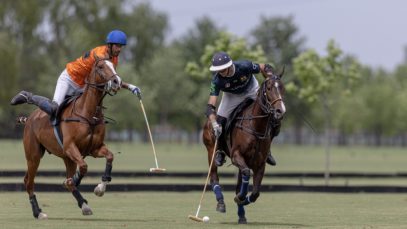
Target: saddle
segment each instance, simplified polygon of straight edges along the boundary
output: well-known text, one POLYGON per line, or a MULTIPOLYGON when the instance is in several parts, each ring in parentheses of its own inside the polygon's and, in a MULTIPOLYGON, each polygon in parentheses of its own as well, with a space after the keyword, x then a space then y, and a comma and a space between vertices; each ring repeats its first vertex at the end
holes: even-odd
MULTIPOLYGON (((55 116, 53 120, 51 120, 53 126, 59 126, 60 121, 61 123, 61 118, 62 112, 70 103, 74 101, 82 95, 82 93, 80 92, 73 95, 69 95, 65 97, 65 98, 61 104, 58 108, 54 116, 55 116)), ((77 120, 73 120, 71 121, 75 121, 77 120)))
POLYGON ((254 100, 250 98, 247 98, 235 108, 229 117, 229 118, 227 121, 225 128, 225 136, 229 136, 231 132, 235 126, 237 120, 236 118, 248 107, 252 104, 253 104, 254 100))
MULTIPOLYGON (((61 118, 62 114, 62 112, 70 103, 74 101, 81 96, 82 93, 81 92, 73 95, 66 96, 62 103, 61 104, 58 108, 54 116, 55 117, 51 117, 51 124, 53 125, 54 133, 59 145, 63 148, 63 135, 60 128, 60 125, 59 125, 62 120, 61 118)), ((63 121, 81 121, 78 119, 70 119, 68 118, 63 121)))

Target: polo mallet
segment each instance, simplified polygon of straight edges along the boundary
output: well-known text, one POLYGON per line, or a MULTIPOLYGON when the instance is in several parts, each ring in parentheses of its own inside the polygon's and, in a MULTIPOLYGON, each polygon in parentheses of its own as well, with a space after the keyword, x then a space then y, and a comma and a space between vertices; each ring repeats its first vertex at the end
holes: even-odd
POLYGON ((144 107, 142 101, 141 96, 139 96, 138 95, 141 106, 141 107, 146 123, 150 139, 150 140, 152 147, 155 160, 155 163, 156 167, 154 168, 150 168, 150 172, 155 172, 153 173, 160 172, 164 172, 167 170, 164 168, 159 168, 158 163, 158 162, 155 149, 151 132, 148 121, 144 107))
POLYGON ((216 138, 213 152, 209 168, 206 180, 204 187, 199 203, 197 211, 195 215, 189 215, 188 218, 195 221, 199 222, 203 222, 203 219, 198 217, 201 206, 201 205, 208 182, 210 174, 210 171, 213 163, 216 150, 218 141, 218 139, 216 138))

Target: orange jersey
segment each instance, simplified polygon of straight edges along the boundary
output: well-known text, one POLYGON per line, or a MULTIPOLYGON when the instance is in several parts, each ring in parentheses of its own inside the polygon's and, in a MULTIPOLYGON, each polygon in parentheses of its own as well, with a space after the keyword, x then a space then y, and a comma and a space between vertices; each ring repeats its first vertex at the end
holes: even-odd
MULTIPOLYGON (((96 60, 95 59, 95 55, 99 58, 105 58, 109 57, 108 50, 108 46, 104 45, 95 48, 87 52, 82 56, 78 58, 74 61, 68 63, 66 66, 67 71, 73 81, 82 87, 84 86, 86 77, 89 75, 96 60)), ((115 67, 115 69, 118 63, 118 57, 111 57, 110 59, 115 67)))

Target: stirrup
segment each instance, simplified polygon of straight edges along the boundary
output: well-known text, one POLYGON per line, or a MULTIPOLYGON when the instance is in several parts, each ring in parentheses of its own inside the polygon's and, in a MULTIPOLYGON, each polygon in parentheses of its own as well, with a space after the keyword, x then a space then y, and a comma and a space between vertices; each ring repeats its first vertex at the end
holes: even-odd
POLYGON ((222 150, 217 150, 215 154, 216 154, 215 157, 215 164, 219 167, 223 165, 226 161, 226 153, 222 150))

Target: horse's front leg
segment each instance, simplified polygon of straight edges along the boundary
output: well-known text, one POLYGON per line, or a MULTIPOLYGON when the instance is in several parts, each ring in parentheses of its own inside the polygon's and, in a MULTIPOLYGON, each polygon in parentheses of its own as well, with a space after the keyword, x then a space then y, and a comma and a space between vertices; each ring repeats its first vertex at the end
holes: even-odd
POLYGON ((241 155, 239 150, 234 150, 232 154, 232 162, 235 166, 239 168, 239 173, 236 190, 237 195, 236 195, 234 199, 237 204, 242 204, 245 199, 248 192, 248 189, 250 177, 250 170, 246 163, 244 159, 241 155))
POLYGON ((236 195, 234 199, 236 203, 238 208, 238 212, 237 212, 239 217, 238 222, 240 224, 246 224, 247 220, 245 216, 245 212, 244 205, 248 191, 249 182, 250 178, 250 170, 240 152, 241 151, 236 149, 232 151, 232 160, 233 164, 239 168, 238 181, 237 180, 236 191, 236 195))
POLYGON ((64 186, 70 191, 77 201, 79 209, 80 207, 83 215, 92 215, 93 213, 91 209, 88 205, 88 201, 85 199, 83 197, 77 188, 80 182, 75 181, 76 178, 77 180, 79 175, 80 176, 80 180, 82 179, 83 175, 80 174, 80 172, 75 173, 77 165, 76 163, 69 158, 64 158, 64 162, 66 167, 66 178, 67 178, 64 182, 64 186))
POLYGON ((106 189, 107 183, 109 183, 110 182, 112 178, 111 177, 112 165, 114 157, 112 152, 105 146, 107 145, 103 145, 99 150, 97 150, 93 156, 98 158, 103 157, 107 158, 106 159, 106 164, 104 174, 101 179, 103 181, 97 185, 94 190, 95 195, 100 196, 100 197, 104 195, 106 189))
POLYGON ((260 195, 260 189, 265 170, 265 163, 263 163, 263 165, 258 168, 253 170, 253 189, 251 195, 247 197, 243 204, 246 205, 252 203, 254 203, 260 195))

